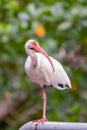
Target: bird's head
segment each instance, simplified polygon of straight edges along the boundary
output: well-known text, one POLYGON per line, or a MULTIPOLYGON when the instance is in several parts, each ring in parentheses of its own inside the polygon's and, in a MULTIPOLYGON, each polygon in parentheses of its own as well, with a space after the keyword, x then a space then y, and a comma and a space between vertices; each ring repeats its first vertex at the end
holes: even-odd
POLYGON ((25 49, 27 54, 29 55, 28 51, 29 53, 29 49, 34 50, 38 50, 36 49, 39 44, 37 44, 39 43, 34 40, 28 40, 25 44, 25 49))
POLYGON ((33 40, 28 40, 25 44, 25 49, 27 54, 30 55, 29 50, 31 50, 35 51, 35 50, 39 52, 45 56, 47 58, 51 65, 53 69, 53 71, 55 71, 54 68, 54 66, 51 59, 47 53, 40 47, 37 41, 33 40))

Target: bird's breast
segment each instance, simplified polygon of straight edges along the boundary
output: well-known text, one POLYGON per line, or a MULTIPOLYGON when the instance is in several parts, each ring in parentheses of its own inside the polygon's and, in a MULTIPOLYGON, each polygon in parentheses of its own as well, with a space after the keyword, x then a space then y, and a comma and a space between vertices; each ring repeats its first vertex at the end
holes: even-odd
POLYGON ((51 83, 50 78, 51 80, 52 73, 53 71, 51 66, 49 62, 42 54, 38 53, 37 54, 37 66, 35 67, 32 66, 31 58, 29 56, 27 59, 25 63, 25 71, 30 79, 34 82, 38 84, 42 87, 43 87, 45 83, 45 85, 50 85, 51 83))

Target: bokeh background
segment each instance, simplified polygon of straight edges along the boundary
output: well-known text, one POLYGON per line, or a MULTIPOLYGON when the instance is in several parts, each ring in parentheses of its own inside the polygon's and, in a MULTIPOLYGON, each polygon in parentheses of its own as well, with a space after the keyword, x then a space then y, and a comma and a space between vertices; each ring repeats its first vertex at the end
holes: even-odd
POLYGON ((51 87, 46 89, 47 97, 47 114, 48 120, 53 121, 61 121, 68 122, 66 121, 79 122, 87 122, 87 1, 85 0, 0 0, 0 130, 17 130, 22 125, 27 122, 42 117, 42 99, 40 89, 40 87, 30 81, 24 71, 24 64, 27 56, 25 52, 24 47, 25 42, 29 39, 33 39, 37 40, 40 44, 48 53, 50 55, 61 62, 69 76, 72 84, 72 89, 68 90, 60 91, 56 89, 51 87))

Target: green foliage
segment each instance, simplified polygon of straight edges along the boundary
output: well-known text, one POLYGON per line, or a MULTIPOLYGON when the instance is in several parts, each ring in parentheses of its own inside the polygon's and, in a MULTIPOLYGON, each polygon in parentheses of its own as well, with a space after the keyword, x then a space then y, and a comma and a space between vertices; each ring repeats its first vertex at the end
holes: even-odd
MULTIPOLYGON (((73 64, 72 61, 67 62, 67 59, 62 61, 62 65, 63 64, 67 72, 70 77, 72 83, 73 89, 69 91, 67 90, 63 91, 59 91, 54 88, 47 89, 48 100, 47 103, 47 111, 48 119, 54 121, 64 121, 87 122, 87 114, 86 110, 87 106, 87 82, 86 84, 87 78, 87 34, 87 4, 86 0, 71 0, 67 1, 63 0, 36 0, 38 1, 32 0, 28 1, 28 0, 22 1, 24 0, 1 0, 0 3, 0 69, 0 101, 4 100, 9 96, 6 92, 14 93, 20 91, 24 91, 29 97, 29 102, 28 100, 24 108, 22 105, 22 113, 27 108, 35 105, 36 104, 40 104, 40 95, 34 93, 38 88, 35 84, 31 83, 28 79, 24 71, 24 63, 27 57, 25 52, 24 47, 25 42, 29 39, 36 39, 45 50, 53 57, 58 59, 58 52, 61 48, 65 48, 68 54, 76 49, 78 50, 78 46, 80 46, 81 50, 78 55, 78 53, 74 54, 73 61, 75 58, 78 61, 73 64), (78 60, 76 58, 77 56, 78 60)), ((10 127, 12 126, 11 122, 16 119, 20 116, 20 112, 15 115, 15 113, 4 121, 4 129, 9 130, 14 128, 10 127)), ((29 117, 29 120, 33 119, 40 118, 42 112, 38 112, 34 117, 29 117)), ((21 124, 19 123, 14 129, 18 129, 21 124)))

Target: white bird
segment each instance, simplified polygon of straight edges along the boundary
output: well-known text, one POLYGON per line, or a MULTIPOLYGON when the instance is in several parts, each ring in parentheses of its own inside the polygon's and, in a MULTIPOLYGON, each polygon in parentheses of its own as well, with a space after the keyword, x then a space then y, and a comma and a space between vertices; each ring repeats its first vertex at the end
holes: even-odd
POLYGON ((25 68, 25 71, 30 79, 34 82, 40 85, 42 91, 43 99, 43 114, 42 119, 37 120, 37 125, 41 122, 47 121, 46 112, 46 101, 45 86, 53 86, 58 89, 63 90, 69 88, 71 88, 71 84, 69 79, 61 64, 56 60, 48 55, 39 45, 37 41, 33 40, 28 40, 25 44, 25 49, 28 56, 26 60, 24 68, 25 68), (37 51, 39 52, 36 52, 37 51))

